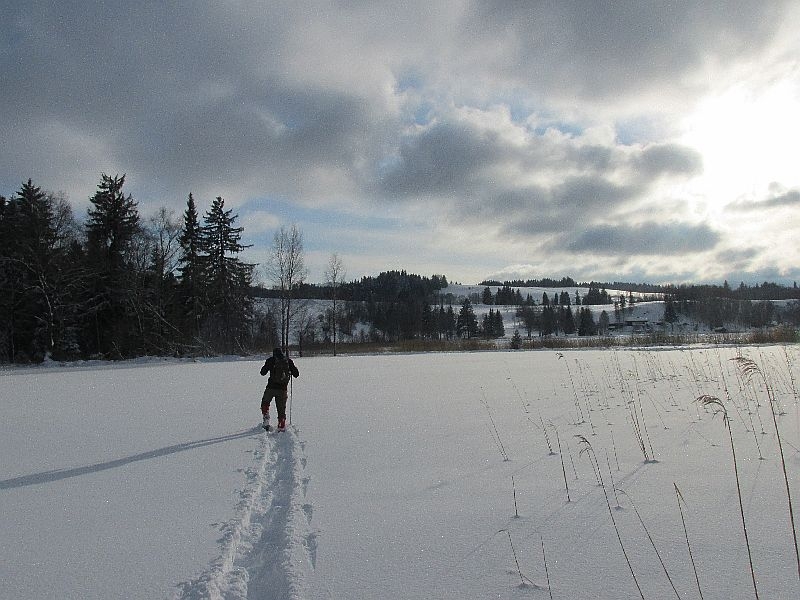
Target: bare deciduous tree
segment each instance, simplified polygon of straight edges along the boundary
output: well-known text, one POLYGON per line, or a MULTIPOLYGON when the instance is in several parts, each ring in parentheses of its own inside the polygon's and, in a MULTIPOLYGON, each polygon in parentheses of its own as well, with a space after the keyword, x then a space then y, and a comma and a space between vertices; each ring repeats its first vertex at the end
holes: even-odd
POLYGON ((266 276, 280 292, 281 322, 281 344, 285 354, 288 349, 289 341, 290 325, 296 309, 293 305, 293 299, 298 288, 306 278, 308 273, 305 265, 302 233, 296 225, 292 225, 289 230, 283 227, 274 233, 273 245, 269 259, 265 267, 266 276))
POLYGON ((331 291, 333 319, 332 320, 332 331, 333 353, 336 357, 336 342, 337 326, 339 314, 337 309, 338 289, 341 285, 346 275, 346 272, 342 261, 336 252, 330 256, 324 275, 327 283, 331 291))

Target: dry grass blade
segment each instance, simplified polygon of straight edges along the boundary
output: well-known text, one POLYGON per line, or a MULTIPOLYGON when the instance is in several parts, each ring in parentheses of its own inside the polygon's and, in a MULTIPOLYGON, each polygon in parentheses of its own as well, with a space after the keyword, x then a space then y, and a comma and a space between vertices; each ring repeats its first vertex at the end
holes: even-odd
POLYGON ((593 447, 587 438, 577 433, 575 436, 583 447, 581 449, 580 454, 586 453, 589 457, 594 466, 599 483, 602 489, 612 524, 616 534, 623 555, 632 577, 633 581, 642 600, 646 599, 637 578, 627 551, 624 545, 611 505, 607 490, 602 478, 593 447))
POLYGON ((716 412, 720 412, 727 413, 727 412, 721 400, 717 397, 709 395, 704 394, 696 398, 696 402, 705 407, 714 407, 711 409, 716 412))
POLYGON ((694 557, 689 540, 688 531, 682 505, 686 505, 686 503, 681 492, 676 483, 673 483, 676 495, 677 502, 681 518, 685 538, 690 559, 693 569, 700 599, 703 600, 703 596, 698 573, 694 557))
POLYGON ((755 374, 760 377, 767 395, 779 450, 780 457, 787 498, 790 527, 793 538, 796 560, 797 575, 800 580, 800 543, 797 535, 791 491, 780 429, 778 424, 777 415, 778 410, 776 397, 765 373, 756 362, 749 358, 740 356, 732 359, 737 365, 744 376, 751 380, 755 374))
POLYGON ((535 586, 534 582, 522 573, 517 554, 513 542, 509 529, 502 529, 497 532, 500 533, 504 532, 507 533, 508 539, 510 544, 517 569, 517 571, 521 581, 521 585, 524 586, 530 584, 535 586))
POLYGON ((755 374, 760 374, 761 370, 755 361, 747 357, 740 356, 729 359, 736 364, 739 369, 746 377, 751 378, 755 374))
POLYGON ((749 535, 747 529, 741 490, 740 480, 734 440, 727 410, 724 404, 719 398, 708 395, 701 395, 695 400, 700 404, 723 414, 723 422, 728 431, 738 499, 743 532, 745 541, 754 593, 756 600, 760 600, 757 586, 757 582, 754 570, 751 547, 749 541, 749 535))
POLYGON ((676 587, 653 538, 642 517, 631 497, 628 493, 621 489, 618 490, 628 499, 652 547, 665 574, 667 579, 671 586, 678 600, 682 599, 676 587))

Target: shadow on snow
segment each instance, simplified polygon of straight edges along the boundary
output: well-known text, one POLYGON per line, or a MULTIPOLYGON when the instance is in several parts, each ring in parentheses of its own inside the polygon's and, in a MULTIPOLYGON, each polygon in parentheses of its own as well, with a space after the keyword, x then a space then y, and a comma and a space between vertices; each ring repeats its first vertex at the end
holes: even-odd
POLYGON ((60 469, 22 476, 4 480, 0 480, 0 490, 11 489, 52 482, 124 466, 136 462, 161 457, 180 452, 197 449, 203 447, 249 437, 262 431, 261 426, 252 428, 235 433, 202 440, 188 442, 169 446, 105 462, 68 469, 60 469))

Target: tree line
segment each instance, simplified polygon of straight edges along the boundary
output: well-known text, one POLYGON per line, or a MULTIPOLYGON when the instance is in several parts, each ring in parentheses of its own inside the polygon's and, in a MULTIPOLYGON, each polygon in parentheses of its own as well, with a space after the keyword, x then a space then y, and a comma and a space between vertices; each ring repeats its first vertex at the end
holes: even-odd
MULTIPOLYGON (((488 305, 509 305, 522 306, 526 304, 536 304, 529 292, 523 299, 521 289, 514 289, 510 283, 504 283, 494 294, 489 286, 485 287, 480 297, 482 303, 488 305)), ((599 305, 612 304, 613 300, 611 295, 604 289, 592 282, 583 296, 576 290, 574 298, 574 305, 599 305)), ((553 300, 556 304, 568 306, 573 304, 573 298, 563 290, 560 294, 556 294, 553 300)), ((550 300, 546 292, 543 292, 542 305, 549 304, 550 300)))
POLYGON ((664 302, 664 321, 668 323, 676 323, 682 314, 713 329, 724 328, 728 326, 747 328, 764 328, 780 323, 796 326, 800 326, 800 301, 791 301, 780 304, 769 300, 756 300, 700 294, 684 294, 678 293, 666 295, 664 302))
MULTIPOLYGON (((84 219, 77 219, 66 199, 26 181, 11 198, 0 197, 0 362, 38 362, 46 359, 127 358, 136 356, 232 353, 314 342, 336 345, 338 332, 352 341, 396 341, 415 338, 442 339, 504 336, 505 328, 502 310, 491 308, 479 322, 471 305, 516 306, 515 317, 527 333, 592 335, 607 331, 610 317, 604 311, 596 323, 589 305, 614 305, 613 320, 618 323, 634 301, 633 290, 612 299, 603 283, 582 284, 587 293, 544 293, 539 306, 529 294, 523 298, 519 286, 548 287, 577 287, 571 278, 503 282, 494 292, 487 281, 483 293, 460 299, 447 292, 448 282, 444 275, 423 276, 395 270, 346 282, 341 260, 333 254, 322 285, 308 284, 301 231, 295 226, 277 231, 265 268, 271 287, 254 286, 254 265, 241 260, 243 228, 235 225, 238 218, 219 196, 201 217, 191 193, 180 219, 164 208, 143 219, 135 199, 124 191, 125 176, 102 174, 84 219), (300 298, 333 300, 315 315, 300 298), (354 339, 358 322, 368 327, 354 339)), ((665 300, 664 322, 675 323, 682 313, 715 328, 731 322, 757 328, 781 321, 800 324, 800 302, 789 302, 783 308, 765 300, 800 298, 797 288, 766 283, 755 286, 641 286, 640 290, 657 291, 665 300)))
MULTIPOLYGON (((795 281, 792 286, 788 286, 766 281, 760 284, 748 285, 743 282, 732 288, 726 280, 722 285, 712 284, 659 284, 624 282, 623 281, 578 283, 571 277, 567 276, 560 279, 549 278, 505 281, 489 280, 483 281, 478 285, 487 286, 518 288, 532 287, 563 288, 579 287, 600 290, 611 289, 635 293, 656 295, 660 297, 667 295, 696 300, 707 298, 727 298, 735 300, 800 300, 800 289, 795 281)), ((588 304, 605 304, 608 302, 584 302, 588 304)))

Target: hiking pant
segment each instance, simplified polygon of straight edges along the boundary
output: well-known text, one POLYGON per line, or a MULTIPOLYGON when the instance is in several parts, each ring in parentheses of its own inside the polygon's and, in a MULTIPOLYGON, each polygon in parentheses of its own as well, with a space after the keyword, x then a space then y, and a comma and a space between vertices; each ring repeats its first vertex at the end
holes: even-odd
POLYGON ((267 387, 264 392, 261 403, 261 408, 262 414, 267 414, 272 400, 274 397, 279 420, 286 420, 286 407, 288 396, 287 390, 267 387))

